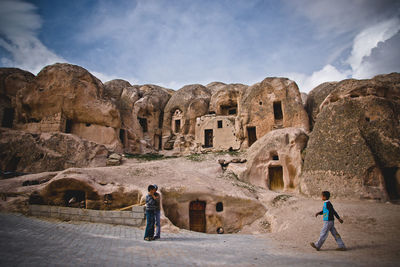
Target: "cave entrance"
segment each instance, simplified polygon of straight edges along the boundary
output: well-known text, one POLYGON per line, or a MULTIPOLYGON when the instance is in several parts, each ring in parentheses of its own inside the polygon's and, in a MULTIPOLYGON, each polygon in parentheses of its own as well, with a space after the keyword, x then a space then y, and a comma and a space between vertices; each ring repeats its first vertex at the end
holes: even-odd
POLYGON ((204 147, 208 148, 213 147, 213 130, 211 129, 207 129, 204 134, 205 138, 205 143, 204 147))
POLYGON ((14 156, 13 156, 7 164, 5 170, 6 171, 15 172, 17 170, 19 162, 20 162, 21 158, 22 157, 14 156))
POLYGON ((175 120, 175 133, 179 133, 180 132, 181 124, 181 120, 177 119, 179 120, 175 120))
POLYGON ((190 230, 192 231, 201 232, 205 232, 206 230, 206 219, 205 212, 206 202, 202 201, 193 201, 190 203, 189 212, 190 230))
POLYGON ((274 118, 276 123, 278 123, 282 122, 283 118, 282 105, 281 101, 276 101, 278 102, 273 102, 274 118))
POLYGON ((253 143, 257 141, 256 128, 257 127, 247 127, 248 141, 248 146, 250 147, 253 143))
POLYGON ((144 134, 145 133, 149 130, 148 129, 147 119, 145 118, 138 117, 139 123, 141 126, 144 134))
POLYGON ((77 190, 66 190, 64 194, 64 200, 65 206, 70 207, 85 207, 86 205, 86 196, 85 191, 77 190))
POLYGON ((283 190, 284 186, 283 177, 283 171, 282 166, 272 166, 268 168, 269 172, 269 189, 272 190, 276 190, 278 191, 283 190))
POLYGON ((121 142, 124 147, 125 144, 125 131, 124 129, 120 129, 119 135, 120 139, 121 142))
POLYGON ((1 126, 7 128, 11 128, 13 127, 13 123, 14 117, 15 112, 13 108, 5 108, 3 111, 3 115, 2 122, 1 126))
POLYGON ((399 200, 400 198, 400 182, 396 177, 396 173, 398 169, 399 168, 393 167, 395 168, 383 168, 382 171, 384 177, 386 190, 390 200, 399 200))
POLYGON ((72 124, 73 124, 72 120, 68 119, 66 120, 65 133, 71 133, 72 131, 72 124))

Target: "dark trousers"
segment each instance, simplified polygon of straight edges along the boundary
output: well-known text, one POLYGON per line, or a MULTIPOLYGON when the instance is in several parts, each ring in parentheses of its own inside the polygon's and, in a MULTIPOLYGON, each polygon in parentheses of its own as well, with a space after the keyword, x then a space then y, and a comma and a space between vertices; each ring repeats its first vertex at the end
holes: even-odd
POLYGON ((146 216, 147 222, 146 227, 145 234, 144 238, 148 237, 153 238, 154 234, 155 216, 155 211, 151 210, 151 211, 146 210, 146 216))

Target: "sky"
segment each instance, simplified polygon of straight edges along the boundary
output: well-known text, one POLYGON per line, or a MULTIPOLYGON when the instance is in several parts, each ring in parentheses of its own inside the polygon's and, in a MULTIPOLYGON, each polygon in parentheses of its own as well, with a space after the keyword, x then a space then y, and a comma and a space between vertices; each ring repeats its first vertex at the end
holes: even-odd
POLYGON ((103 82, 118 78, 126 80, 133 84, 155 84, 176 90, 187 84, 206 84, 216 81, 227 83, 241 83, 251 85, 269 77, 286 77, 295 81, 302 92, 308 92, 323 82, 338 81, 349 78, 366 79, 382 73, 400 72, 400 1, 394 0, 180 0, 0 0, 0 67, 17 67, 31 72, 36 75, 46 65, 62 62, 79 65, 89 71, 103 82))

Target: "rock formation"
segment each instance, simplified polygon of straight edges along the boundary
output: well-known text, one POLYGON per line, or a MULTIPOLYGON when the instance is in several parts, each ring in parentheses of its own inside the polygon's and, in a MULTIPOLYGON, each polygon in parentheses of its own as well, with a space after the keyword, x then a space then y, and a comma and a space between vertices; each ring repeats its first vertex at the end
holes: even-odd
POLYGON ((0 117, 1 127, 12 128, 14 124, 15 110, 16 102, 15 104, 16 96, 17 92, 24 87, 34 79, 34 75, 32 73, 15 68, 0 68, 0 117))
POLYGON ((86 70, 78 66, 67 64, 57 64, 45 67, 32 82, 28 83, 26 87, 18 91, 16 102, 17 104, 17 118, 19 125, 15 128, 32 132, 51 132, 55 131, 62 132, 73 133, 80 137, 106 145, 111 148, 116 149, 121 146, 118 136, 118 130, 121 125, 120 115, 115 105, 103 98, 103 84, 86 70))
POLYGON ((322 189, 334 191, 336 196, 351 198, 364 198, 385 200, 400 198, 400 122, 400 74, 393 73, 388 75, 381 75, 369 80, 345 80, 336 84, 334 89, 325 99, 320 106, 320 111, 316 118, 315 124, 308 143, 301 181, 301 191, 310 195, 319 195, 322 189))
POLYGON ((94 167, 101 166, 105 166, 108 153, 108 151, 103 145, 99 145, 90 141, 82 140, 76 136, 68 134, 58 133, 49 133, 35 134, 12 130, 7 130, 0 127, 0 169, 6 171, 28 173, 33 173, 49 171, 57 171, 72 167, 83 167, 90 166, 94 167))
POLYGON ((164 111, 163 128, 163 136, 162 141, 164 149, 169 150, 174 149, 181 152, 189 152, 194 143, 196 119, 208 113, 209 105, 211 94, 210 90, 201 85, 187 85, 179 90, 171 97, 166 106, 164 111))
POLYGON ((131 86, 128 81, 120 80, 112 80, 105 84, 107 94, 117 106, 121 115, 122 124, 120 132, 120 139, 123 144, 125 153, 145 153, 157 151, 162 148, 162 130, 164 111, 166 105, 171 96, 170 90, 154 85, 131 86))
POLYGON ((317 115, 318 115, 320 106, 325 99, 334 89, 337 82, 326 82, 316 87, 312 90, 310 92, 307 97, 307 100, 305 106, 307 113, 309 114, 310 128, 311 129, 313 128, 317 115))
POLYGON ((249 147, 257 140, 272 130, 289 127, 303 128, 307 132, 309 127, 308 117, 302 103, 301 95, 295 82, 285 78, 266 78, 260 83, 253 85, 246 89, 239 105, 239 110, 240 130, 237 135, 244 143, 244 147, 249 147))
POLYGON ((298 189, 300 180, 299 179, 302 169, 303 160, 302 157, 302 151, 307 146, 308 137, 304 130, 300 128, 285 128, 272 131, 268 133, 256 142, 247 152, 247 158, 246 169, 240 176, 242 179, 256 185, 275 191, 286 191, 298 189))

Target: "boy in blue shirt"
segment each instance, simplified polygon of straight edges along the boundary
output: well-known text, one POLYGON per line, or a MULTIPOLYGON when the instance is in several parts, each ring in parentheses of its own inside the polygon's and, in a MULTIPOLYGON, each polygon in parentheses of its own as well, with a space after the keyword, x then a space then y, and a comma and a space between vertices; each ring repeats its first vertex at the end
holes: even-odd
POLYGON ((334 209, 333 206, 329 200, 330 196, 330 191, 323 191, 321 197, 324 202, 323 206, 323 210, 315 214, 315 218, 319 215, 323 215, 324 226, 321 231, 319 240, 316 243, 312 242, 309 244, 318 251, 319 251, 326 239, 330 231, 338 245, 337 250, 345 252, 346 248, 339 234, 334 226, 334 215, 338 219, 341 224, 343 221, 334 209))

